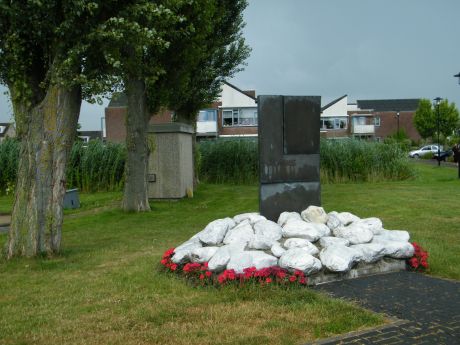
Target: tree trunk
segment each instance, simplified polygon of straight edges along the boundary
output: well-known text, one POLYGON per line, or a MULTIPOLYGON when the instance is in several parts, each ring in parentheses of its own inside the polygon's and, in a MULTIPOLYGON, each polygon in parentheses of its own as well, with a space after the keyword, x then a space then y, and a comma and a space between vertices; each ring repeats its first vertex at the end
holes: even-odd
POLYGON ((21 144, 15 197, 7 247, 7 258, 20 255, 31 257, 44 253, 51 254, 58 253, 60 249, 62 225, 63 221, 63 200, 65 193, 66 178, 65 173, 67 161, 75 136, 81 103, 81 89, 77 87, 67 89, 56 86, 50 86, 43 101, 36 106, 28 107, 25 102, 13 101, 15 117, 18 129, 18 135, 21 140, 21 144))
POLYGON ((150 115, 147 108, 146 91, 145 84, 142 80, 132 79, 127 79, 125 83, 128 104, 126 122, 126 135, 127 157, 125 171, 126 176, 122 206, 123 210, 139 212, 146 211, 150 211, 150 206, 148 200, 148 192, 147 177, 148 161, 150 150, 147 135, 147 131, 150 115))

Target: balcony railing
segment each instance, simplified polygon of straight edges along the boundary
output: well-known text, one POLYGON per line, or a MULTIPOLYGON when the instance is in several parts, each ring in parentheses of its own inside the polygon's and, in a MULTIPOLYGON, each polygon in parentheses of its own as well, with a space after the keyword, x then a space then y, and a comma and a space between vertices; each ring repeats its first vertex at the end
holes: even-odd
POLYGON ((197 124, 197 134, 214 133, 218 132, 217 131, 217 122, 215 121, 198 121, 197 124))
POLYGON ((352 134, 374 134, 375 132, 375 126, 373 125, 353 125, 352 130, 352 134))

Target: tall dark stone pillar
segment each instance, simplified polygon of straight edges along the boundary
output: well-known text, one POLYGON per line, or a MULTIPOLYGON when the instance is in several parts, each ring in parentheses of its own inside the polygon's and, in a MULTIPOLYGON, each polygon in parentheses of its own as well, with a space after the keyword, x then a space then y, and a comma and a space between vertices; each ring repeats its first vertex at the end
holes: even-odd
POLYGON ((258 115, 259 119, 258 128, 259 150, 260 186, 259 194, 260 206, 260 213, 271 220, 276 221, 282 211, 295 211, 300 212, 310 205, 320 206, 320 157, 319 153, 320 145, 320 106, 321 98, 317 96, 258 96, 258 115))

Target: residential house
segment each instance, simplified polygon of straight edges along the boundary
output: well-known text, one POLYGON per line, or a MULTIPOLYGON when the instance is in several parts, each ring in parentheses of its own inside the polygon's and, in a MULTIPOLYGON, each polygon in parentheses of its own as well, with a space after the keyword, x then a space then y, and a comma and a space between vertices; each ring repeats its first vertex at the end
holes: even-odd
POLYGON ((352 131, 351 133, 353 137, 360 137, 371 138, 379 141, 395 133, 399 130, 403 130, 412 141, 419 141, 421 137, 415 127, 413 120, 414 116, 419 104, 420 99, 386 99, 384 100, 357 100, 356 104, 350 105, 348 112, 352 121, 352 131))
POLYGON ((16 136, 16 132, 15 127, 13 123, 0 123, 0 142, 1 142, 6 138, 12 138, 16 136))
MULTIPOLYGON (((236 137, 257 136, 257 106, 254 90, 244 91, 225 81, 222 85, 222 92, 218 99, 207 108, 200 110, 197 119, 197 138, 236 137)), ((113 142, 123 142, 126 137, 126 133, 125 120, 127 108, 127 100, 125 94, 118 94, 111 99, 108 106, 105 110, 105 122, 106 140, 113 142)), ((150 119, 150 124, 168 123, 173 121, 174 117, 174 112, 168 109, 164 109, 150 119)))

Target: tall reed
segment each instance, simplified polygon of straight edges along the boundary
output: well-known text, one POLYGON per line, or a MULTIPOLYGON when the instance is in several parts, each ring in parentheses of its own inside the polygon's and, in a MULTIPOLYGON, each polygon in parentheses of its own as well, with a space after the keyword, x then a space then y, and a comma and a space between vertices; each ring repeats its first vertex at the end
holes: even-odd
POLYGON ((258 147, 256 141, 248 139, 232 140, 221 139, 213 141, 206 141, 199 143, 199 149, 201 154, 200 167, 200 180, 213 183, 223 183, 244 184, 255 183, 258 179, 258 147))
POLYGON ((73 147, 71 153, 67 170, 67 188, 78 188, 82 191, 94 192, 97 191, 107 191, 120 190, 124 182, 124 167, 126 156, 126 150, 124 144, 103 143, 99 140, 95 140, 85 144, 82 142, 76 142, 73 147))
MULTIPOLYGON (((382 143, 352 140, 326 140, 321 140, 320 153, 321 160, 320 164, 321 183, 329 183, 402 180, 414 177, 414 172, 406 157, 406 152, 396 143, 382 143)), ((200 143, 201 160, 200 179, 207 182, 216 183, 252 183, 258 181, 258 149, 256 141, 242 140, 215 140, 200 143)))
POLYGON ((20 146, 18 140, 7 138, 0 143, 0 193, 5 193, 9 194, 13 192, 13 189, 16 181, 17 173, 18 161, 20 146))

